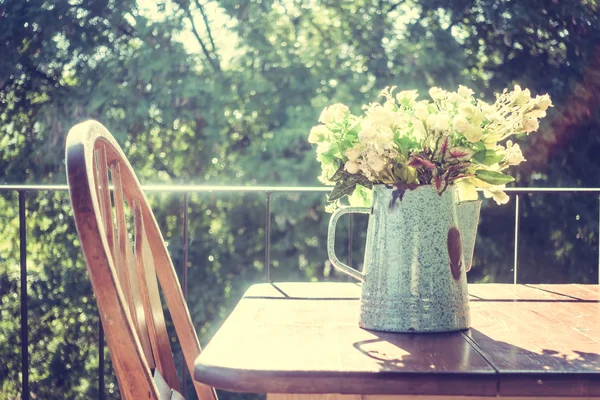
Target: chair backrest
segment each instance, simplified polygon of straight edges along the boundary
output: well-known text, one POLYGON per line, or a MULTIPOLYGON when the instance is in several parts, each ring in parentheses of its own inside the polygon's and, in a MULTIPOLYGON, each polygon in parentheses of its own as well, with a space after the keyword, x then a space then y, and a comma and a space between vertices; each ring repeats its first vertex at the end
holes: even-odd
MULTIPOLYGON (((172 318, 188 369, 193 377, 193 364, 201 349, 176 273, 156 221, 136 176, 118 144, 105 127, 95 121, 87 121, 73 127, 68 134, 66 148, 66 161, 69 190, 77 230, 96 299, 110 354, 123 399, 163 399, 178 398, 179 385, 159 293, 157 277, 172 318), (128 229, 129 214, 133 218, 134 242, 132 246, 128 229), (111 200, 111 182, 113 187, 111 200)), ((216 400, 214 388, 194 382, 196 393, 201 400, 216 400)))

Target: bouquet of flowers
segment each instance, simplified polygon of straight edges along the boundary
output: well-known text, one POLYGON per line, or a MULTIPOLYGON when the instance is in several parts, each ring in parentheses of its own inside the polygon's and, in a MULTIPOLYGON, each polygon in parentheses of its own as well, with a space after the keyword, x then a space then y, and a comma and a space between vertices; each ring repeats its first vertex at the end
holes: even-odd
POLYGON ((486 197, 492 197, 499 205, 508 202, 508 197, 502 189, 515 178, 505 174, 506 170, 525 161, 519 145, 508 139, 513 135, 534 132, 539 128, 539 119, 546 115, 546 111, 552 104, 548 94, 532 98, 529 90, 515 86, 513 91, 504 90, 502 94, 497 94, 495 104, 489 104, 473 97, 474 92, 466 86, 460 86, 456 92, 449 92, 433 86, 429 91, 432 100, 418 100, 417 90, 400 91, 394 95, 395 87, 386 87, 380 94, 381 101, 362 106, 365 114, 358 116, 351 114, 347 106, 339 103, 325 108, 319 118, 320 124, 312 128, 308 140, 316 145, 317 159, 322 166, 321 182, 334 186, 328 200, 337 205, 343 196, 349 195, 351 204, 368 204, 371 185, 381 184, 410 187, 431 183, 440 195, 450 184, 456 184, 461 201, 477 199, 477 188, 482 189, 486 197))

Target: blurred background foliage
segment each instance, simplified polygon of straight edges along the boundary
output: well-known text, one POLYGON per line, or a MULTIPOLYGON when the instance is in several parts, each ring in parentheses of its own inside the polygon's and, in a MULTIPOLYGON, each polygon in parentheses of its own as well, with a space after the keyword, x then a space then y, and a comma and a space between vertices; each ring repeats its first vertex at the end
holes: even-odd
MULTIPOLYGON (((600 20, 597 0, 556 1, 552 0, 391 0, 154 0, 0 0, 0 183, 65 184, 64 139, 71 126, 90 117, 99 120, 116 136, 143 183, 233 185, 318 185, 319 168, 306 137, 324 105, 343 101, 356 113, 386 85, 423 91, 434 85, 449 89, 465 83, 490 101, 494 93, 517 83, 537 94, 549 93, 555 104, 538 133, 522 138, 526 164, 515 172, 518 187, 597 187, 600 170, 600 20)), ((98 399, 98 319, 65 192, 27 194, 30 387, 31 399, 98 399)), ((248 286, 264 278, 265 195, 215 192, 190 196, 189 307, 202 343, 206 344, 248 286)), ((520 196, 519 283, 598 282, 598 196, 587 194, 540 194, 520 196)), ((272 200, 272 280, 346 280, 331 269, 324 248, 328 215, 324 211, 324 194, 274 194, 272 200)), ((20 399, 18 196, 14 192, 0 193, 0 399, 20 399)), ((513 260, 514 200, 503 208, 485 202, 470 281, 511 283, 513 260)), ((151 194, 151 201, 176 265, 182 265, 182 195, 151 194)), ((356 216, 352 256, 360 269, 366 220, 356 216)), ((107 364, 106 397, 118 399, 118 390, 107 364)), ((243 397, 222 392, 221 398, 243 397)))

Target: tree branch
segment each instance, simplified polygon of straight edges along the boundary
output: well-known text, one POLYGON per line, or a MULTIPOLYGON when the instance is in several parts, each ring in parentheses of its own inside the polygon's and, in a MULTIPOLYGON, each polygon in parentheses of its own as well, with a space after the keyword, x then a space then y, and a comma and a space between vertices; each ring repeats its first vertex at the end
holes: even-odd
POLYGON ((192 29, 192 32, 196 38, 201 47, 204 54, 214 71, 220 74, 221 72, 221 68, 219 62, 212 57, 211 53, 205 44, 200 35, 195 24, 192 12, 191 12, 190 8, 183 5, 181 0, 176 0, 176 2, 182 10, 186 13, 188 18, 190 21, 192 29))
POLYGON ((199 0, 195 0, 195 3, 197 7, 200 11, 203 18, 208 36, 211 43, 213 53, 217 56, 217 53, 215 44, 211 31, 209 23, 208 18, 205 12, 204 7, 200 4, 199 0))
POLYGON ((404 1, 399 1, 399 2, 392 5, 390 7, 388 10, 388 12, 392 12, 393 11, 398 7, 404 3, 404 1))

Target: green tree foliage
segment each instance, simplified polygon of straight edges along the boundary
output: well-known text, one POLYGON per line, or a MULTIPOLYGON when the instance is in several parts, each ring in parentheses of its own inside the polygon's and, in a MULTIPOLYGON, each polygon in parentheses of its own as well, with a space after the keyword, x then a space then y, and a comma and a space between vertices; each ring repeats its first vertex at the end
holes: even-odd
MULTIPOLYGON (((154 12, 144 12, 142 2, 107 0, 0 0, 0 180, 5 183, 64 183, 64 138, 71 125, 91 117, 100 121, 117 137, 143 183, 265 185, 316 185, 319 173, 314 152, 305 138, 324 106, 341 101, 358 113, 362 104, 371 101, 385 84, 424 91, 432 84, 450 89, 464 83, 489 96, 516 82, 536 93, 550 92, 555 105, 540 132, 525 139, 524 152, 529 162, 516 173, 518 186, 598 186, 600 62, 600 24, 597 0, 556 1, 436 0, 307 0, 167 0, 157 1, 154 12)), ((97 316, 65 192, 27 194, 31 393, 42 399, 97 399, 97 316)), ((201 342, 205 344, 249 285, 262 280, 265 272, 265 195, 214 192, 190 195, 189 305, 201 342)), ((520 197, 519 279, 524 282, 597 281, 598 200, 595 196, 538 194, 520 197)), ((277 280, 346 280, 326 262, 325 235, 329 215, 323 211, 324 194, 272 194, 272 279, 277 280)), ((17 195, 2 192, 0 208, 0 400, 20 397, 18 230, 17 195)), ((505 207, 487 206, 483 210, 471 281, 512 281, 514 203, 505 207)), ((151 194, 151 201, 178 270, 182 265, 182 195, 151 194)), ((356 216, 353 240, 355 265, 362 257, 366 220, 356 216)), ((110 398, 118 398, 114 377, 108 376, 106 390, 110 398)), ((343 239, 338 254, 345 255, 343 239)))

